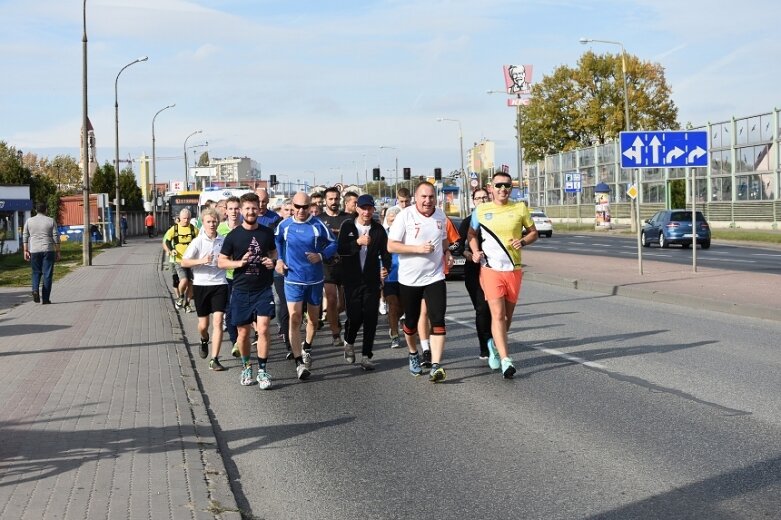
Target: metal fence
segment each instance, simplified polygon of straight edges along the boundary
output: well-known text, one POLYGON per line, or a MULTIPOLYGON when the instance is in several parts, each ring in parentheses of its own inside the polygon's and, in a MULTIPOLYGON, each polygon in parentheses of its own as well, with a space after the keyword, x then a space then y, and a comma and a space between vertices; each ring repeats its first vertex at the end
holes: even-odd
MULTIPOLYGON (((779 176, 781 172, 781 108, 771 112, 709 124, 690 130, 705 130, 708 134, 709 165, 705 168, 638 168, 641 216, 644 220, 670 204, 670 181, 687 178, 686 199, 688 205, 691 200, 693 178, 697 204, 711 223, 723 226, 751 226, 777 228, 781 217, 781 198, 779 194, 779 176)), ((594 218, 594 187, 601 182, 610 186, 611 213, 614 219, 630 219, 630 206, 627 191, 632 170, 620 168, 620 144, 616 141, 559 153, 525 166, 529 184, 529 201, 532 206, 545 208, 547 213, 554 218, 586 220, 594 218), (564 193, 564 174, 579 171, 582 181, 582 192, 578 194, 564 193)))

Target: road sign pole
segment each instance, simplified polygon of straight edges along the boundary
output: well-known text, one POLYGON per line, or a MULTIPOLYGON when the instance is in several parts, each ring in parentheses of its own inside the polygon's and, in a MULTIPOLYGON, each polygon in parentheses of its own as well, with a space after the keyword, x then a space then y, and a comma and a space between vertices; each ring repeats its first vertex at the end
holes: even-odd
POLYGON ((692 196, 692 272, 697 273, 697 268, 696 260, 697 254, 697 235, 696 204, 696 175, 695 170, 691 168, 686 169, 691 173, 692 189, 691 188, 692 196))
POLYGON ((643 223, 640 219, 640 170, 638 169, 635 173, 635 177, 637 180, 637 199, 635 199, 635 216, 637 220, 637 271, 642 277, 643 273, 643 241, 641 237, 643 227, 643 223))

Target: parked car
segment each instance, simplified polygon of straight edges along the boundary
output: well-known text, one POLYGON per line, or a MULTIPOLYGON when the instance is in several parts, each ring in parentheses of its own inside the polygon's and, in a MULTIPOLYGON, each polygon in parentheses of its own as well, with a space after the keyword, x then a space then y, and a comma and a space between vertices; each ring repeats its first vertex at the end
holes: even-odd
POLYGON ((552 223, 550 219, 543 211, 539 210, 531 210, 531 216, 535 224, 535 226, 540 236, 552 237, 553 232, 553 228, 552 223))
MULTIPOLYGON (((641 240, 644 247, 650 247, 651 243, 656 243, 663 248, 667 248, 671 244, 678 244, 685 248, 690 247, 693 239, 692 222, 692 211, 683 209, 660 210, 644 223, 641 233, 641 240)), ((711 244, 711 233, 709 225, 701 212, 697 211, 696 215, 697 235, 697 243, 704 249, 708 249, 711 244)))
MULTIPOLYGON (((450 269, 446 278, 449 279, 455 279, 453 278, 463 279, 464 275, 464 268, 466 260, 462 253, 453 250, 457 248, 451 246, 451 255, 453 256, 454 264, 450 269)), ((463 218, 449 217, 452 222, 457 229, 461 226, 463 218)))

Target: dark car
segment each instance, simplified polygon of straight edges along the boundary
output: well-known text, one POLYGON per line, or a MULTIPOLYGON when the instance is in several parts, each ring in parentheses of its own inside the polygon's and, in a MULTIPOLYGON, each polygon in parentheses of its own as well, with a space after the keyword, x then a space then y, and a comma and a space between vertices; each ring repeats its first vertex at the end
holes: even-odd
MULTIPOLYGON (((446 278, 449 279, 463 279, 464 275, 464 266, 467 260, 457 246, 454 245, 450 247, 451 254, 454 260, 454 264, 450 269, 446 278)), ((456 217, 449 217, 456 229, 460 228, 463 219, 456 217)))
MULTIPOLYGON (((644 247, 650 247, 651 243, 656 243, 663 248, 667 248, 671 244, 677 244, 685 248, 691 247, 693 237, 692 224, 692 211, 683 209, 661 210, 650 219, 646 220, 641 231, 641 240, 644 247)), ((708 249, 711 244, 711 233, 710 228, 703 214, 696 211, 697 243, 704 249, 708 249)))

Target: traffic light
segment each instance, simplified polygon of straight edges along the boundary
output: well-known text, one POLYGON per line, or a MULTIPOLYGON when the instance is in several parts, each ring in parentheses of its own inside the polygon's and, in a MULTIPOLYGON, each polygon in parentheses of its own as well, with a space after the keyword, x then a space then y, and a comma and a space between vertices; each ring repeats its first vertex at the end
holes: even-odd
POLYGON ((442 169, 440 168, 435 168, 434 171, 434 179, 438 181, 442 179, 442 169))
POLYGON ((276 175, 271 173, 269 182, 272 187, 277 185, 278 184, 276 175))
POLYGON ((375 181, 379 181, 380 179, 380 168, 373 168, 373 180, 375 181))
POLYGON ((406 167, 404 168, 403 169, 403 179, 407 181, 411 180, 411 168, 406 167))

